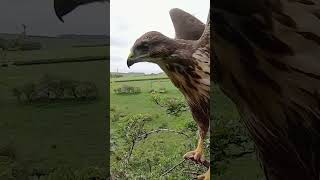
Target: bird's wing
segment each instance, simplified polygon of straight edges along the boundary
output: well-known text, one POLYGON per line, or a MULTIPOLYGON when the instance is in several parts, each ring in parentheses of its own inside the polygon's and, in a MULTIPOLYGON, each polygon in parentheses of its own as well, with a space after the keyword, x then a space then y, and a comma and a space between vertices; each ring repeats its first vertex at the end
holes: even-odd
POLYGON ((208 52, 210 52, 210 32, 211 22, 210 18, 211 14, 211 10, 210 9, 208 15, 207 20, 207 24, 206 22, 205 28, 200 38, 197 43, 199 44, 199 48, 203 48, 207 49, 208 52))
MULTIPOLYGON (((200 38, 192 43, 194 43, 195 50, 192 54, 192 58, 197 64, 200 68, 197 72, 199 76, 200 74, 201 79, 201 83, 205 85, 208 89, 208 93, 210 90, 210 82, 211 76, 210 78, 211 73, 210 72, 212 68, 212 63, 210 63, 210 14, 211 14, 209 9, 209 13, 206 25, 204 30, 200 38)), ((210 93, 206 94, 209 95, 209 94, 210 93)))
POLYGON ((197 58, 198 61, 202 61, 204 64, 204 66, 208 66, 205 68, 209 71, 207 72, 210 73, 210 36, 210 26, 211 22, 210 21, 211 12, 209 9, 209 12, 206 25, 205 24, 205 28, 200 38, 196 41, 194 41, 196 49, 192 56, 197 58))
POLYGON ((320 21, 319 17, 320 1, 316 0, 244 0, 240 1, 228 0, 214 0, 213 5, 213 28, 214 32, 213 47, 217 63, 215 68, 219 71, 216 77, 220 87, 237 105, 240 113, 255 142, 266 173, 269 178, 275 175, 280 179, 306 179, 319 178, 319 168, 315 166, 320 160, 319 151, 314 151, 319 144, 320 94, 320 21), (290 172, 283 168, 290 166, 290 172))
POLYGON ((205 25, 198 19, 192 15, 180 9, 176 8, 170 10, 170 15, 172 22, 174 26, 176 37, 177 39, 194 40, 198 40, 201 36, 202 35, 205 28, 205 25))
MULTIPOLYGON (((251 77, 260 77, 256 74, 261 71, 260 76, 270 79, 283 82, 276 82, 282 85, 290 83, 295 83, 287 86, 296 87, 302 86, 303 89, 308 88, 308 92, 312 93, 315 87, 318 90, 319 82, 310 87, 306 84, 304 87, 301 83, 311 82, 306 80, 309 79, 320 81, 320 18, 319 14, 320 10, 320 1, 314 0, 294 0, 290 1, 284 0, 245 0, 241 1, 225 0, 216 0, 214 4, 213 14, 214 24, 213 28, 215 33, 214 42, 214 48, 219 60, 226 65, 225 60, 234 60, 228 64, 238 64, 238 69, 232 69, 233 73, 243 67, 247 68, 252 71, 251 77), (293 81, 292 77, 290 82, 286 80, 284 73, 289 71, 294 77, 304 77, 298 74, 303 75, 306 79, 293 81), (285 71, 282 69, 289 69, 285 71)), ((238 73, 237 77, 241 77, 238 73)))
POLYGON ((108 2, 111 0, 54 0, 54 6, 55 12, 59 19, 63 22, 63 21, 62 17, 67 14, 69 13, 79 6, 82 5, 90 3, 99 2, 108 2))

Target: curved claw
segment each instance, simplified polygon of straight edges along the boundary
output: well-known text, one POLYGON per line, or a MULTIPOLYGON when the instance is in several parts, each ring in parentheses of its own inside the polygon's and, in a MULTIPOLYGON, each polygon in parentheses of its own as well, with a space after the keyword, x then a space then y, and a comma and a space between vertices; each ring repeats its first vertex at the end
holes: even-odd
POLYGON ((183 156, 184 158, 185 159, 191 160, 197 163, 201 163, 201 164, 205 162, 205 158, 203 152, 198 150, 195 150, 193 151, 188 152, 183 156))

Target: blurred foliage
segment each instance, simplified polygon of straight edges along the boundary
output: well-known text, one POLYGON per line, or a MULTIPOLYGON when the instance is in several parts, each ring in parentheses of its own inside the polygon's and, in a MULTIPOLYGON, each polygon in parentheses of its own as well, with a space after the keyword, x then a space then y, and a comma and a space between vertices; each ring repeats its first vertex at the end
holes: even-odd
POLYGON ((164 95, 157 93, 151 93, 151 98, 154 103, 166 109, 167 114, 171 115, 178 116, 182 113, 181 112, 187 111, 189 109, 184 99, 179 98, 175 97, 164 96, 164 95))
POLYGON ((98 89, 94 82, 83 82, 71 80, 68 80, 52 76, 46 74, 40 78, 39 82, 29 82, 20 87, 16 87, 12 89, 12 95, 16 97, 19 102, 26 102, 30 103, 38 101, 42 101, 68 99, 78 100, 95 99, 98 97, 98 89))
MULTIPOLYGON (((159 176, 172 167, 172 159, 182 159, 182 156, 178 154, 167 154, 166 144, 166 140, 157 140, 149 141, 148 138, 152 139, 152 135, 157 136, 161 134, 155 133, 157 129, 150 129, 146 128, 146 124, 152 121, 152 116, 147 114, 127 115, 119 111, 115 108, 112 108, 111 115, 111 121, 116 122, 121 124, 122 129, 112 131, 111 141, 112 171, 112 176, 117 179, 159 179, 159 176), (141 147, 145 140, 152 149, 144 149, 141 147)), ((214 132, 211 136, 212 140, 211 145, 211 153, 210 158, 213 163, 212 170, 219 175, 223 174, 232 160, 242 157, 248 154, 252 154, 254 150, 253 144, 245 129, 240 122, 239 119, 227 121, 221 118, 217 117, 214 125, 215 127, 214 132)), ((175 169, 161 178, 178 178, 187 179, 201 174, 206 171, 205 167, 189 162, 184 162, 175 169)), ((189 122, 184 124, 183 130, 173 132, 190 140, 188 144, 185 145, 185 149, 192 149, 193 144, 196 144, 197 138, 193 133, 198 129, 194 122, 189 122)), ((209 150, 209 139, 206 140, 207 148, 209 150)), ((163 134, 173 133, 171 131, 164 131, 163 134)), ((158 130, 163 130, 161 125, 158 130)))

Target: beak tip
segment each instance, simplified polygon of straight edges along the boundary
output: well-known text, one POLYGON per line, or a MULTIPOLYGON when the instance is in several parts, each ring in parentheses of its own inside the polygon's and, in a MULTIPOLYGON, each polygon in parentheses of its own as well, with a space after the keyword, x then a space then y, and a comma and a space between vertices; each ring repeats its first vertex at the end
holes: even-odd
POLYGON ((127 58, 127 66, 130 70, 131 65, 132 65, 129 58, 128 60, 127 58))
POLYGON ((59 17, 59 19, 63 24, 64 22, 64 21, 62 17, 59 17))
POLYGON ((132 59, 133 58, 133 54, 131 51, 127 59, 127 66, 130 70, 130 68, 134 63, 132 59))

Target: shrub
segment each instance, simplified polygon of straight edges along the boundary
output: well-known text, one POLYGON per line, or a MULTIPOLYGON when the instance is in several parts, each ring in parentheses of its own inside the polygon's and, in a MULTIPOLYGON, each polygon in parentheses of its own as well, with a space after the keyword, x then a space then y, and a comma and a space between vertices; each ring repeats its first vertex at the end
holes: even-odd
POLYGON ((166 101, 167 111, 168 114, 177 115, 178 115, 182 112, 188 110, 188 107, 184 101, 180 99, 176 98, 168 98, 164 101, 166 101))
POLYGON ((22 101, 33 102, 39 100, 50 100, 73 99, 96 99, 98 96, 98 89, 95 83, 86 81, 87 82, 83 82, 71 80, 66 80, 48 75, 44 75, 39 81, 38 83, 31 82, 24 84, 21 88, 17 87, 12 89, 12 94, 16 97, 18 101, 22 101))
POLYGON ((75 96, 82 98, 96 98, 98 94, 96 93, 98 93, 98 89, 94 83, 90 82, 83 82, 79 83, 75 90, 75 94, 78 94, 75 96))
POLYGON ((166 88, 160 88, 159 91, 159 93, 166 93, 167 92, 166 88))
POLYGON ((128 94, 128 95, 132 94, 136 94, 141 93, 141 89, 140 87, 136 87, 127 85, 122 85, 124 86, 114 89, 114 93, 119 94, 128 94))
POLYGON ((129 139, 129 143, 131 140, 135 140, 140 135, 144 133, 145 131, 144 127, 145 123, 146 123, 152 120, 151 116, 147 114, 138 114, 136 115, 128 116, 127 119, 128 124, 126 128, 126 136, 128 141, 129 139))
POLYGON ((164 96, 157 93, 152 93, 151 96, 153 102, 162 107, 166 109, 167 114, 178 116, 183 112, 188 110, 188 107, 184 100, 179 98, 173 97, 164 96))
POLYGON ((152 89, 148 92, 152 94, 155 93, 159 93, 164 94, 162 93, 167 93, 167 92, 166 88, 159 88, 158 90, 154 89, 152 89))

